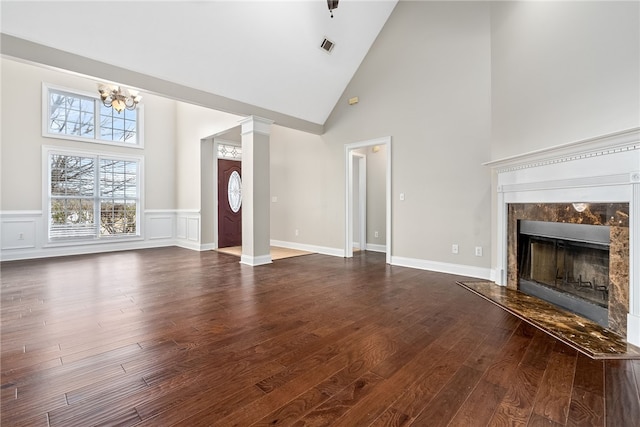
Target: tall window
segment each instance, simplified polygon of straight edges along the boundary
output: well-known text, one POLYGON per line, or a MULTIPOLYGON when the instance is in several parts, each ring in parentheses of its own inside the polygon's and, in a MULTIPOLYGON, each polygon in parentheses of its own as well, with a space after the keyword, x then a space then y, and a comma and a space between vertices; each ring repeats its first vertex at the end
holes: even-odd
POLYGON ((49 169, 49 240, 81 238, 111 238, 119 236, 139 236, 140 176, 141 160, 133 158, 116 158, 106 155, 81 154, 52 151, 47 154, 49 169))
POLYGON ((141 105, 134 110, 124 110, 119 113, 112 108, 104 106, 97 95, 43 85, 43 136, 70 139, 77 139, 89 142, 96 142, 137 147, 142 147, 141 128, 141 105))

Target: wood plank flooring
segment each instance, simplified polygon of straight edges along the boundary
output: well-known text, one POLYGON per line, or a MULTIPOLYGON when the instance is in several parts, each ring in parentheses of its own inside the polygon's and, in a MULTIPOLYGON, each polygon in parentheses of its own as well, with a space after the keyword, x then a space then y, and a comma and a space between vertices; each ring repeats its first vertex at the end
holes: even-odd
POLYGON ((237 257, 213 251, 195 252, 174 247, 83 256, 1 263, 1 421, 3 426, 404 426, 640 426, 640 360, 592 360, 455 283, 464 277, 385 265, 384 254, 358 252, 352 260, 314 254, 281 260, 272 264, 253 268, 239 264, 237 257))

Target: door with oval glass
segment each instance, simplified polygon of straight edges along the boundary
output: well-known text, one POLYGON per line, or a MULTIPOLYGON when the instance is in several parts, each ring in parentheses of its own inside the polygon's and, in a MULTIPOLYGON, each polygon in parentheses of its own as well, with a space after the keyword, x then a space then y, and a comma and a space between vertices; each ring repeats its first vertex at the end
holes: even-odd
POLYGON ((222 159, 218 159, 218 248, 238 246, 242 245, 242 224, 241 207, 242 203, 241 180, 241 161, 222 159))

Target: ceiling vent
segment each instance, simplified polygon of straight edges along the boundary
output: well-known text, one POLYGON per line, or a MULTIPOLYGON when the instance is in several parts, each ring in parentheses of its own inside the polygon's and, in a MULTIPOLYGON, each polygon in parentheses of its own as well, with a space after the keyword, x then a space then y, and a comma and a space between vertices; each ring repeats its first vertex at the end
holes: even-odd
POLYGON ((331 53, 332 49, 334 48, 335 44, 333 41, 331 41, 325 37, 320 45, 321 49, 328 53, 331 53))

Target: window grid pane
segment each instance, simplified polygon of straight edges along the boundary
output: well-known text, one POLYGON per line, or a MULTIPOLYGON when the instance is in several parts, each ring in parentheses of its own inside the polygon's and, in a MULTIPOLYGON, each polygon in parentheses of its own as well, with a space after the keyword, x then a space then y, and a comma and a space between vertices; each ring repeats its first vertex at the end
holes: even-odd
POLYGON ((100 164, 101 228, 101 235, 135 235, 137 231, 137 181, 138 167, 137 162, 107 159, 103 159, 100 164))
POLYGON ((63 92, 53 91, 49 91, 49 133, 94 138, 94 127, 95 103, 92 99, 63 92))
POLYGON ((100 139, 104 140, 124 142, 128 144, 137 144, 137 110, 124 110, 119 114, 112 108, 101 105, 100 110, 100 139))

